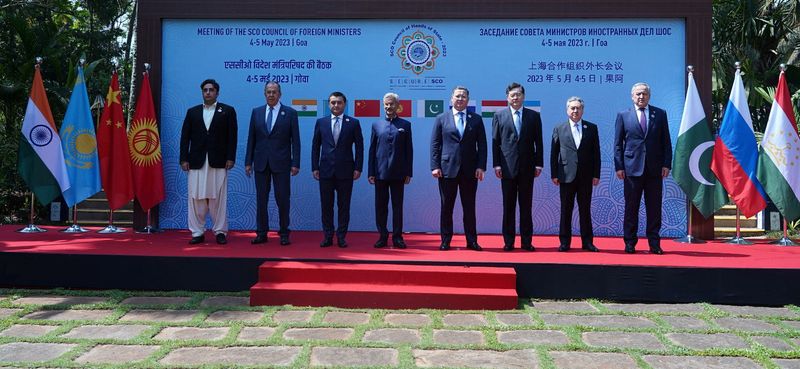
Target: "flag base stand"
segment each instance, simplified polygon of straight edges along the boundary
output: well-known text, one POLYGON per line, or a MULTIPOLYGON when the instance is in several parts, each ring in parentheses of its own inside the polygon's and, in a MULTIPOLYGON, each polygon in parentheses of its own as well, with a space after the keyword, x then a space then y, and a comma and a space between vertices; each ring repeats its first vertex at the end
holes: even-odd
POLYGON ((753 243, 740 236, 737 236, 725 242, 727 244, 746 245, 752 245, 753 243))
POLYGON ((785 236, 781 238, 771 242, 769 243, 781 246, 798 246, 798 244, 793 241, 789 238, 785 236))
POLYGON ((17 232, 22 233, 39 233, 46 232, 46 230, 41 228, 36 225, 31 223, 32 224, 29 224, 25 227, 17 230, 17 232))
POLYGON ((65 233, 85 233, 89 231, 83 228, 79 225, 74 223, 70 226, 60 231, 60 232, 65 233))
POLYGON ((678 243, 695 244, 702 244, 706 243, 706 241, 695 237, 691 235, 685 235, 687 236, 677 239, 673 240, 673 241, 678 243))
POLYGON ((126 232, 126 229, 114 226, 113 224, 109 224, 104 228, 103 229, 98 231, 97 233, 102 234, 113 234, 122 233, 126 232))
POLYGON ((164 231, 162 230, 154 227, 150 225, 148 225, 140 230, 136 230, 135 233, 140 234, 149 234, 160 233, 164 231))

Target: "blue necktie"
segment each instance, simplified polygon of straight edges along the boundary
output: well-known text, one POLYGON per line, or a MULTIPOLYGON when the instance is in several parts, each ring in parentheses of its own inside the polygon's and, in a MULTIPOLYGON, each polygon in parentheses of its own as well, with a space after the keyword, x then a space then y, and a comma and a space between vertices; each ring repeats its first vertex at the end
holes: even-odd
POLYGON ((269 111, 267 116, 265 124, 266 124, 266 130, 268 134, 271 132, 272 124, 272 119, 273 107, 269 107, 269 111))
POLYGON ((521 122, 520 111, 518 110, 514 112, 514 124, 516 131, 517 135, 521 134, 520 133, 521 126, 521 122))
POLYGON ((459 111, 458 116, 457 128, 459 132, 459 135, 463 137, 464 132, 465 128, 464 123, 464 113, 459 111))

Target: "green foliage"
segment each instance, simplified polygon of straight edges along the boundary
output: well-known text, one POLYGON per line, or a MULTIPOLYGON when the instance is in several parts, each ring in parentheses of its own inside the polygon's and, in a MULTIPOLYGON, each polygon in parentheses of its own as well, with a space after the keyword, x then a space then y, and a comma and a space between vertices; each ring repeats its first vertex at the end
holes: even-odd
POLYGON ((17 154, 19 137, 32 79, 36 57, 43 57, 41 69, 44 84, 56 125, 60 127, 74 82, 78 63, 81 58, 87 61, 85 72, 90 99, 98 95, 105 95, 114 61, 122 65, 121 76, 130 75, 129 61, 123 59, 129 52, 126 36, 134 6, 134 0, 98 1, 94 0, 0 0, 0 172, 5 173, 0 179, 0 222, 27 221, 29 205, 26 185, 17 174, 17 154))

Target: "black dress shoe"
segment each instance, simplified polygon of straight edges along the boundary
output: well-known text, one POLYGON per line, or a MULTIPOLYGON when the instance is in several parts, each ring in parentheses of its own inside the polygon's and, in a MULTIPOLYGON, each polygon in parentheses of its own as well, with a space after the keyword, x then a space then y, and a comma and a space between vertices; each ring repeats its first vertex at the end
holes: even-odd
POLYGON ((323 248, 332 246, 333 245, 333 241, 332 238, 330 238, 326 237, 323 241, 320 242, 320 247, 324 247, 323 248))
POLYGON ((200 236, 192 237, 190 241, 188 243, 193 245, 196 244, 203 243, 204 241, 204 235, 202 235, 200 236))
POLYGON ((654 254, 661 255, 663 254, 663 250, 659 247, 661 246, 651 246, 650 249, 650 253, 654 254))
POLYGON ((483 250, 481 246, 476 242, 468 242, 466 247, 469 249, 476 251, 481 251, 483 250))
POLYGON ((635 246, 631 244, 626 244, 625 247, 625 253, 632 254, 636 253, 635 252, 635 246))
POLYGON ((227 244, 227 239, 225 234, 223 233, 218 233, 216 236, 216 243, 222 245, 227 244))
POLYGON ((582 246, 582 249, 587 251, 594 252, 598 252, 599 250, 595 245, 591 244, 587 245, 582 246))
POLYGON ((566 252, 570 250, 570 246, 568 245, 563 245, 563 244, 559 246, 558 251, 561 252, 566 252))
POLYGON ((444 251, 450 250, 450 244, 446 242, 442 242, 439 248, 439 250, 444 251))
POLYGON ((380 237, 375 243, 374 246, 376 248, 382 248, 387 246, 387 238, 380 237))
POLYGON ((535 247, 533 245, 529 244, 527 245, 522 245, 521 248, 527 251, 535 251, 535 247))
POLYGON ((285 246, 290 244, 289 236, 280 236, 280 245, 285 246))
POLYGON ((251 240, 251 244, 260 244, 268 242, 268 237, 265 235, 257 235, 256 238, 255 238, 251 240))
POLYGON ((346 248, 348 245, 347 241, 343 238, 338 238, 337 241, 338 247, 341 248, 346 248))
POLYGON ((392 239, 393 247, 396 248, 401 249, 405 249, 407 246, 403 238, 397 237, 399 238, 394 238, 392 239))
POLYGON ((505 245, 504 244, 503 250, 506 251, 512 251, 514 248, 514 246, 509 244, 505 245))

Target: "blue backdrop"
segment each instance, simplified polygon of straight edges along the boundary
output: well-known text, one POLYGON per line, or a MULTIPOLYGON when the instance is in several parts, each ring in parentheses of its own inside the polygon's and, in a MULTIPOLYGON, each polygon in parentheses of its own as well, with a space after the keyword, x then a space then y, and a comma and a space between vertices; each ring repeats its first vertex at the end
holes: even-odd
MULTIPOLYGON (((185 228, 187 223, 186 174, 180 170, 178 156, 181 125, 187 108, 202 103, 199 82, 214 77, 221 85, 219 100, 235 107, 239 118, 239 141, 236 166, 230 173, 228 204, 231 229, 255 229, 255 187, 252 178, 245 177, 243 163, 251 109, 265 103, 263 92, 266 80, 278 80, 282 86, 282 104, 292 105, 293 100, 316 100, 316 106, 309 101, 295 101, 297 107, 307 112, 300 119, 301 145, 301 173, 292 179, 291 230, 321 230, 318 183, 311 177, 310 162, 311 141, 315 119, 325 114, 325 101, 331 91, 340 90, 348 97, 347 113, 356 116, 356 100, 377 100, 390 90, 410 101, 414 146, 414 175, 405 195, 405 230, 438 233, 439 199, 437 186, 429 171, 429 145, 433 117, 426 117, 426 110, 437 111, 437 101, 442 100, 446 109, 453 86, 468 86, 476 114, 490 116, 487 100, 505 100, 505 87, 514 80, 526 87, 526 104, 542 112, 546 167, 535 183, 533 213, 535 234, 557 234, 559 219, 559 189, 550 182, 549 153, 553 126, 566 120, 565 101, 575 94, 586 100, 584 119, 600 125, 602 178, 593 195, 593 220, 596 235, 621 235, 624 205, 622 181, 615 178, 613 164, 613 134, 616 112, 631 107, 630 87, 641 80, 652 86, 652 104, 667 110, 673 143, 677 137, 685 91, 685 27, 682 19, 615 20, 562 19, 558 20, 300 20, 296 21, 238 20, 163 20, 163 71, 161 119, 166 199, 161 205, 160 224, 163 228, 185 228)), ((500 182, 490 171, 478 188, 478 230, 482 233, 500 233, 502 211, 500 182)), ((686 231, 685 196, 671 178, 665 182, 662 235, 679 236, 686 231)), ((374 190, 364 176, 355 183, 350 230, 374 231, 374 190)), ((368 147, 370 126, 377 117, 359 116, 368 147)), ((270 229, 277 228, 277 207, 269 199, 270 229)), ((461 232, 460 205, 456 207, 455 231, 461 232)), ((483 121, 489 133, 492 119, 486 116, 483 121)), ((573 227, 577 233, 577 210, 573 216, 573 227)))

